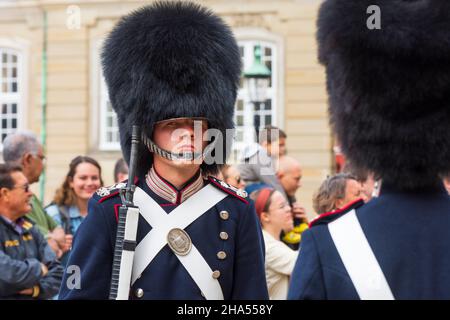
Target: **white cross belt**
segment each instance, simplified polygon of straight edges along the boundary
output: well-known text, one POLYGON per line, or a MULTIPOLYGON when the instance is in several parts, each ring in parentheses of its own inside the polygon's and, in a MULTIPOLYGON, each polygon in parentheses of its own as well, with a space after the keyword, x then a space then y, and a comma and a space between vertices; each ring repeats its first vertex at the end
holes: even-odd
POLYGON ((358 220, 355 210, 352 211, 332 222, 328 226, 329 231, 342 261, 361 300, 394 300, 394 297, 383 272, 374 254, 358 220))
MULTIPOLYGON (((134 195, 134 204, 140 208, 140 213, 153 228, 137 245, 133 263, 132 282, 133 284, 161 250, 167 243, 167 236, 170 230, 177 228, 184 230, 187 227, 216 204, 225 198, 227 194, 217 189, 210 185, 207 185, 168 214, 160 207, 160 205, 140 188, 136 188, 134 195)), ((193 243, 190 253, 184 256, 176 255, 179 260, 208 300, 224 300, 223 293, 218 280, 212 277, 212 270, 201 254, 196 248, 193 243)))

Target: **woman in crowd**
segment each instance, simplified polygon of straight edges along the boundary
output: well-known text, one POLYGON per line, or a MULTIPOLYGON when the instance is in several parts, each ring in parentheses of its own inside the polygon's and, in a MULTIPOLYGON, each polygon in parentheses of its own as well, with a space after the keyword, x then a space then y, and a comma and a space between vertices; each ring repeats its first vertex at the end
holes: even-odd
POLYGON ((293 221, 291 208, 285 198, 280 192, 270 188, 262 188, 252 193, 251 197, 255 202, 256 211, 260 219, 265 245, 266 255, 265 260, 266 277, 270 300, 285 300, 287 296, 290 276, 292 272, 298 255, 298 251, 294 251, 280 240, 280 235, 283 230, 289 230, 293 229, 293 221))
MULTIPOLYGON (((77 156, 70 162, 69 170, 62 185, 56 192, 52 204, 46 208, 47 213, 60 225, 64 228, 66 234, 74 234, 88 213, 88 201, 97 189, 104 185, 101 176, 101 168, 98 162, 92 158, 85 156, 77 156)), ((67 254, 62 257, 62 264, 65 265, 68 256, 67 254)))
POLYGON ((355 177, 347 173, 341 173, 333 176, 329 177, 323 182, 318 191, 313 198, 313 207, 317 214, 329 214, 348 206, 363 198, 363 189, 361 183, 357 181, 355 177))

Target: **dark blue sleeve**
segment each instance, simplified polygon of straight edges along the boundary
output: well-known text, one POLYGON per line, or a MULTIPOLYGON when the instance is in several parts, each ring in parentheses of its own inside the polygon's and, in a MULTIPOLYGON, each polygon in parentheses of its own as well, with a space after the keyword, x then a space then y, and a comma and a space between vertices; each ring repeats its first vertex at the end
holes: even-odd
POLYGON ((317 249, 313 232, 313 229, 309 229, 302 234, 302 239, 299 256, 298 258, 292 274, 288 296, 288 300, 319 300, 326 299, 326 293, 322 273, 320 258, 317 249))
POLYGON ((231 299, 236 300, 246 300, 250 299, 257 300, 269 300, 265 274, 264 257, 265 252, 261 229, 253 203, 251 203, 247 208, 246 212, 243 212, 241 219, 239 223, 236 243, 235 266, 233 288, 231 299))
POLYGON ((113 242, 112 237, 115 237, 115 229, 112 225, 115 221, 114 209, 111 205, 108 211, 108 205, 99 203, 93 197, 89 202, 88 211, 88 215, 75 234, 72 249, 64 275, 59 295, 59 299, 65 300, 82 299, 108 299, 109 293, 113 255, 113 242))

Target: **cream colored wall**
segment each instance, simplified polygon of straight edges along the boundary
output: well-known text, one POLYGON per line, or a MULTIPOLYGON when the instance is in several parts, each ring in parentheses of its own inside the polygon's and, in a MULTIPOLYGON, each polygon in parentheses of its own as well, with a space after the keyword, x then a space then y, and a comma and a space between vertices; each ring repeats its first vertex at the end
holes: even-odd
MULTIPOLYGON (((20 1, 22 8, 3 8, 0 14, 0 37, 21 37, 30 42, 29 89, 27 116, 27 127, 38 133, 40 132, 41 111, 40 105, 41 73, 42 6, 48 11, 48 69, 47 146, 48 166, 45 198, 48 202, 67 171, 69 162, 75 155, 88 154, 98 159, 103 167, 105 184, 112 184, 112 171, 115 160, 120 156, 120 152, 102 152, 97 149, 98 124, 97 96, 92 89, 96 83, 92 70, 92 54, 95 41, 105 36, 120 16, 150 1, 78 1, 77 4, 81 10, 81 28, 73 30, 67 28, 67 8, 71 1, 42 0, 38 1, 20 1)), ((223 17, 235 30, 246 28, 263 31, 281 39, 282 45, 282 91, 280 111, 283 117, 278 124, 288 135, 288 153, 299 159, 303 167, 303 186, 298 193, 298 198, 312 215, 311 198, 314 191, 331 169, 332 160, 330 132, 326 112, 325 78, 323 68, 318 65, 316 57, 315 22, 319 1, 275 1, 253 0, 238 1, 208 0, 199 2, 208 6, 223 17)))

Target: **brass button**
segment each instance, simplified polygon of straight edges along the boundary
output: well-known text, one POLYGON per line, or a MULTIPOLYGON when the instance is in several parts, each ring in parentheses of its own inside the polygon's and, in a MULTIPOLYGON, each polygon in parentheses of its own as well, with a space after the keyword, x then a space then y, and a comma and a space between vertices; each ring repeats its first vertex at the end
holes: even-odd
POLYGON ((219 251, 217 254, 218 259, 223 260, 226 258, 226 253, 223 251, 219 251))
POLYGON ((229 216, 229 213, 226 211, 221 211, 220 214, 221 219, 226 220, 228 220, 229 216))
POLYGON ((220 272, 219 270, 215 270, 212 274, 212 276, 214 279, 218 279, 220 276, 220 272))
POLYGON ((227 240, 228 238, 228 233, 226 232, 220 232, 220 235, 219 235, 222 240, 227 240))
POLYGON ((144 294, 144 293, 143 289, 139 288, 135 291, 135 294, 137 298, 142 298, 144 294))

